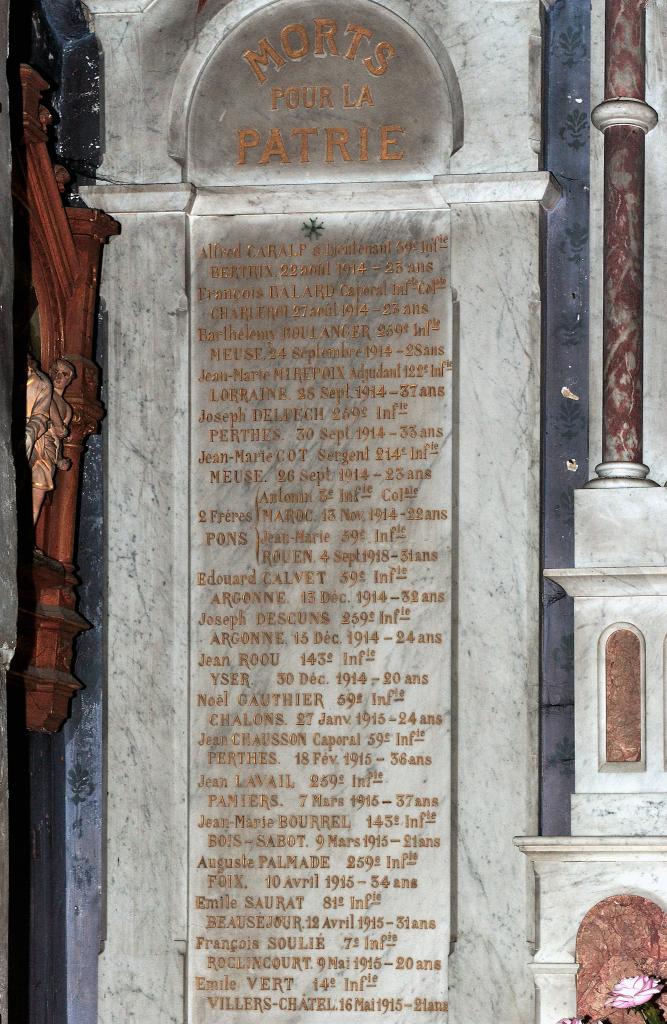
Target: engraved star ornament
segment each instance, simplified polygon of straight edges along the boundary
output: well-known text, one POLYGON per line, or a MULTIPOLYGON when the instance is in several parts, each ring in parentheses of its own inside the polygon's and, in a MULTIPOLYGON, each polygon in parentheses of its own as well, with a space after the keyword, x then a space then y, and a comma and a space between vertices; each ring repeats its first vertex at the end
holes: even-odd
POLYGON ((316 218, 310 218, 302 224, 302 230, 310 240, 313 238, 317 239, 324 230, 324 223, 316 218))

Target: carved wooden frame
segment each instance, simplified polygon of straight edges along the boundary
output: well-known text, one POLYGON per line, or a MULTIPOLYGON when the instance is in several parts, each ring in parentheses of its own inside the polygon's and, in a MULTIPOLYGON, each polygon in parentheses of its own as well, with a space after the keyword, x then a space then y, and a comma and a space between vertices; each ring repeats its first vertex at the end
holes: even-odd
POLYGON ((49 153, 47 130, 53 118, 41 99, 49 84, 32 68, 23 64, 20 69, 23 106, 23 132, 14 160, 14 197, 27 213, 32 278, 39 310, 42 366, 47 372, 55 359, 63 356, 75 366, 76 376, 68 388, 67 399, 73 410, 70 432, 63 445, 63 456, 71 460, 71 470, 57 475, 55 489, 45 503, 36 530, 35 542, 44 555, 19 568, 19 615, 17 653, 11 668, 10 681, 24 685, 26 696, 26 724, 29 730, 53 733, 58 730, 68 715, 70 697, 81 687, 71 671, 75 637, 89 625, 76 611, 74 553, 81 458, 86 437, 97 431, 104 412, 99 399, 99 371, 92 358, 94 328, 102 245, 120 230, 118 223, 101 211, 63 205, 61 194, 70 176, 63 167, 53 164, 49 153))

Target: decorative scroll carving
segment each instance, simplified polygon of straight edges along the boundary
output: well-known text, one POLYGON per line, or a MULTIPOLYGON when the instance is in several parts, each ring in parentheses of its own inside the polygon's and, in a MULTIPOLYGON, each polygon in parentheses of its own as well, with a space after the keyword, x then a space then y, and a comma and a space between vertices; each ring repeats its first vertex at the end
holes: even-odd
POLYGON ((29 729, 54 733, 67 717, 69 698, 81 686, 71 673, 74 639, 88 624, 75 610, 75 579, 73 562, 80 464, 85 438, 97 430, 104 411, 98 399, 98 370, 92 360, 94 319, 102 244, 119 231, 118 224, 101 211, 63 205, 61 195, 70 176, 64 168, 53 165, 49 156, 47 130, 53 118, 40 99, 49 86, 30 66, 21 66, 23 101, 23 137, 14 158, 14 196, 27 226, 31 274, 39 318, 42 367, 49 367, 53 381, 33 361, 28 370, 26 435, 26 454, 30 462, 36 551, 31 561, 19 569, 20 601, 18 649, 9 678, 26 689, 26 723, 29 729))
MULTIPOLYGON (((624 977, 646 974, 664 977, 667 970, 667 916, 659 906, 640 896, 624 894, 607 898, 593 907, 584 918, 579 929, 576 946, 576 958, 580 966, 577 978, 577 1011, 580 1016, 589 1015, 593 1021, 602 1018, 610 1024, 628 1024, 628 1015, 626 1010, 610 1010, 605 1003, 614 984, 624 977)), ((667 996, 660 1000, 663 1011, 667 1008, 667 996)))

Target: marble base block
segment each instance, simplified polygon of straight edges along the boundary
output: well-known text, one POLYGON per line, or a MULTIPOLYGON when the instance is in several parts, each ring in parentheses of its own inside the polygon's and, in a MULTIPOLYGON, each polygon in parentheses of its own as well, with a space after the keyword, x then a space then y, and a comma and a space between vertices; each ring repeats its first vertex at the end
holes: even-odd
POLYGON ((632 489, 625 490, 579 490, 575 492, 575 566, 664 566, 667 560, 667 492, 663 489, 632 489))
POLYGON ((579 793, 572 796, 572 835, 589 836, 663 836, 667 830, 667 793, 647 793, 637 794, 615 793, 579 793))

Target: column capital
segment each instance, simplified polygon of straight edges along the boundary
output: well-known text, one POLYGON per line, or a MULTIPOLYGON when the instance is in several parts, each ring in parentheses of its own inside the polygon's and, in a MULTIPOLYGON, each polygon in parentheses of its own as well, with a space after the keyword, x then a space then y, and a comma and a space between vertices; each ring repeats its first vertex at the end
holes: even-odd
POLYGON ((605 100, 594 108, 591 114, 592 124, 602 132, 613 126, 625 126, 639 128, 646 134, 657 126, 658 120, 658 114, 652 106, 642 99, 618 97, 605 100))

